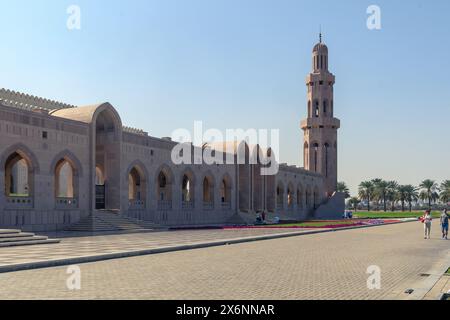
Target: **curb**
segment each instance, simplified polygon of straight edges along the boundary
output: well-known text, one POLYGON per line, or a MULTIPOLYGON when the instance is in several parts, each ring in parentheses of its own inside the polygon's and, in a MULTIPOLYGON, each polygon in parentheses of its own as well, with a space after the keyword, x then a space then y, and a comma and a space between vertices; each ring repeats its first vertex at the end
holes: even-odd
POLYGON ((71 258, 64 259, 50 260, 0 266, 0 273, 5 273, 62 266, 89 263, 117 259, 172 252, 198 249, 253 242, 278 239, 288 238, 307 235, 336 232, 375 227, 385 226, 412 222, 416 222, 415 220, 413 221, 402 221, 391 223, 365 226, 347 227, 338 229, 306 231, 267 235, 215 241, 184 245, 180 245, 141 250, 120 252, 116 253, 95 255, 71 258))

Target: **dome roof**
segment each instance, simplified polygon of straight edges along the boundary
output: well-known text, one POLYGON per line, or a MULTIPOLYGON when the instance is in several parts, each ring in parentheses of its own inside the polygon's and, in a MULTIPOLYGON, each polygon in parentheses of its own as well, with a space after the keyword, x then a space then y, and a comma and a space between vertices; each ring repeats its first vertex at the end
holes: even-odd
POLYGON ((323 43, 321 42, 317 44, 316 44, 313 49, 313 53, 318 52, 322 53, 326 53, 327 55, 328 51, 328 47, 323 43))

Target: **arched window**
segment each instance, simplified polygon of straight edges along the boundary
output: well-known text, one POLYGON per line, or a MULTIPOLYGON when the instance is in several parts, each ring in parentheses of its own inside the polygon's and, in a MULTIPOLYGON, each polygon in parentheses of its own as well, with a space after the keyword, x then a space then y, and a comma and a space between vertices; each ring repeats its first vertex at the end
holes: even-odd
POLYGON ((279 208, 283 208, 284 206, 284 188, 282 184, 280 182, 277 187, 277 205, 279 208))
POLYGON ((304 167, 307 169, 309 169, 309 146, 307 142, 305 142, 304 145, 304 167))
POLYGON ((312 109, 311 100, 309 100, 308 103, 308 118, 311 118, 312 116, 312 109))
POLYGON ((6 196, 13 197, 30 197, 32 192, 32 186, 30 174, 30 165, 29 161, 23 158, 19 153, 15 152, 10 155, 6 161, 5 166, 5 190, 6 196))
POLYGON ((142 197, 141 192, 141 178, 139 173, 135 167, 133 167, 128 176, 129 186, 129 200, 131 201, 136 200, 140 201, 142 197))
POLYGON ((314 149, 314 172, 318 172, 318 156, 319 146, 316 142, 313 147, 314 149))
POLYGON ((194 199, 193 192, 193 186, 192 179, 186 174, 184 174, 182 180, 182 199, 183 203, 192 203, 194 199))
POLYGON ((74 185, 74 169, 70 162, 62 158, 57 164, 55 168, 55 196, 58 198, 75 198, 74 185))
POLYGON ((317 209, 320 203, 318 202, 320 201, 319 198, 319 194, 318 189, 316 189, 314 190, 313 199, 313 203, 314 209, 317 209))
POLYGON ((212 180, 210 177, 205 177, 203 180, 203 202, 206 203, 213 203, 214 199, 213 185, 212 180))
POLYGON ((222 180, 221 182, 220 191, 220 195, 222 206, 226 208, 230 208, 231 206, 231 181, 228 175, 225 175, 222 180))
POLYGON ((287 192, 287 204, 289 208, 292 208, 293 207, 294 201, 293 188, 290 186, 289 185, 287 192))
POLYGON ((320 114, 319 101, 315 101, 314 111, 314 115, 315 117, 319 117, 320 114))
POLYGON ((161 171, 158 176, 157 187, 158 201, 170 201, 171 199, 171 192, 170 187, 168 183, 168 179, 166 175, 163 171, 161 171))
POLYGON ((327 143, 325 143, 324 148, 325 168, 325 177, 328 177, 329 167, 329 149, 330 145, 327 143))
POLYGON ((129 201, 130 209, 141 209, 145 208, 147 195, 147 175, 145 169, 142 165, 134 165, 128 174, 128 197, 129 201))
POLYGON ((328 110, 327 111, 328 107, 328 103, 327 100, 324 100, 323 103, 323 111, 324 115, 326 115, 328 110))

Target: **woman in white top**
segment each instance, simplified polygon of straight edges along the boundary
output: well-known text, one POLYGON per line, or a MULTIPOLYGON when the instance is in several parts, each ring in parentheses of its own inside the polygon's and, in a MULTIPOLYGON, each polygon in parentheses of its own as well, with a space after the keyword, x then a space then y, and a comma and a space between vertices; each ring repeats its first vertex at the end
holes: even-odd
POLYGON ((427 210, 422 218, 422 221, 424 225, 424 239, 430 239, 431 230, 432 220, 431 211, 429 210, 427 210))

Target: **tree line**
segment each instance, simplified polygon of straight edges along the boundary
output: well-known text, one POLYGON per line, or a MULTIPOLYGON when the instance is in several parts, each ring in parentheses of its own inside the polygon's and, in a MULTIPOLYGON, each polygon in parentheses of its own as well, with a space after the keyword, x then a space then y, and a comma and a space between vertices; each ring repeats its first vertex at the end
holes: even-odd
POLYGON ((358 188, 358 195, 355 197, 351 197, 349 189, 344 182, 339 182, 337 192, 343 192, 348 200, 348 205, 356 210, 359 205, 364 202, 369 212, 372 209, 371 204, 381 205, 385 212, 388 211, 389 205, 391 211, 395 211, 397 205, 401 204, 401 210, 404 211, 407 205, 410 212, 414 204, 418 204, 419 200, 427 204, 430 209, 438 203, 446 205, 450 202, 450 180, 446 180, 439 184, 434 180, 428 179, 421 182, 419 186, 399 184, 397 181, 387 181, 379 178, 361 182, 358 188))

